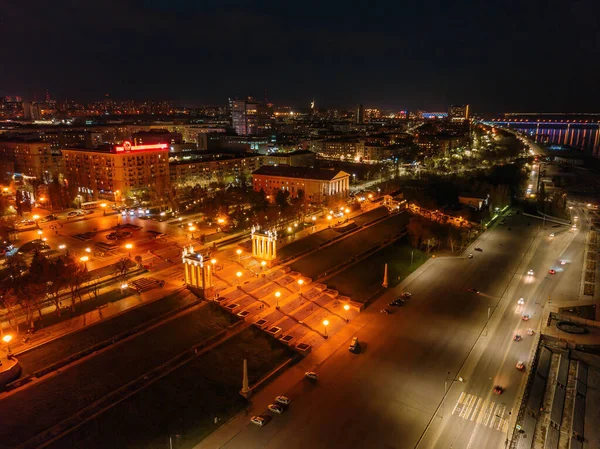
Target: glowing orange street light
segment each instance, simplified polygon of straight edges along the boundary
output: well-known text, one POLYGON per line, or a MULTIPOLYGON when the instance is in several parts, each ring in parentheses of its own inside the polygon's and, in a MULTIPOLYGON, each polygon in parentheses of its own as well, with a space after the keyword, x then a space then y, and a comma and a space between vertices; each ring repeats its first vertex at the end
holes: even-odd
POLYGON ((238 256, 238 263, 241 263, 241 258, 242 250, 237 248, 236 253, 238 256))
POLYGON ((321 323, 324 325, 325 333, 325 337, 327 337, 327 326, 329 325, 329 321, 327 320, 325 320, 321 323))
POLYGON ((240 280, 243 274, 241 271, 238 271, 236 274, 236 275, 238 279, 238 285, 240 285, 240 280))
POLYGON ((276 305, 276 307, 279 308, 279 299, 281 295, 282 294, 278 291, 275 292, 276 302, 277 300, 276 305))
POLYGON ((13 337, 9 334, 5 335, 4 335, 2 339, 7 346, 7 352, 9 356, 11 355, 10 344, 11 341, 13 337))
POLYGON ((133 246, 131 243, 127 243, 125 246, 125 247, 129 252, 129 257, 131 257, 131 250, 133 247, 133 246))

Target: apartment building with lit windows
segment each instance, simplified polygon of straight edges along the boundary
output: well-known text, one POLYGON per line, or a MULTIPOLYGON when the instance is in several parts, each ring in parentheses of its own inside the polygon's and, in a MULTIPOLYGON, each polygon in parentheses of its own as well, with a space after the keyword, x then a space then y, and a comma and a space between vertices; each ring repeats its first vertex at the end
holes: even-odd
POLYGON ((95 200, 101 198, 117 201, 121 201, 129 197, 146 193, 152 190, 160 195, 165 193, 170 184, 168 144, 133 145, 127 141, 120 145, 99 147, 95 149, 89 149, 71 148, 62 150, 65 177, 70 185, 75 187, 87 200, 95 200))

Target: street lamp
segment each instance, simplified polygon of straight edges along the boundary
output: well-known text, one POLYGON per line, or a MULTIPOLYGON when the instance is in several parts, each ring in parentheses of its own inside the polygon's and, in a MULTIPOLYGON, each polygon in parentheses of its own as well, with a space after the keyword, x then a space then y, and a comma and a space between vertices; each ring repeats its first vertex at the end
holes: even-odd
POLYGON ((10 343, 13 337, 9 334, 6 335, 4 335, 4 337, 2 339, 7 346, 7 350, 8 356, 11 356, 10 343))
POLYGON ((276 308, 279 308, 279 299, 281 295, 280 291, 277 291, 275 292, 276 302, 277 300, 276 304, 276 308))
POLYGON ((242 250, 237 248, 236 253, 238 256, 238 263, 241 263, 241 258, 242 250))
POLYGON ((103 214, 105 217, 106 213, 106 209, 107 205, 106 203, 102 203, 101 206, 103 210, 103 214))
POLYGON ((35 222, 36 226, 38 225, 38 221, 40 217, 40 216, 36 214, 37 215, 33 215, 33 219, 35 222))
POLYGON ((122 294, 125 294, 129 286, 128 283, 122 283, 120 286, 120 287, 122 294))
POLYGON ((84 266, 87 271, 87 261, 89 261, 89 257, 87 256, 82 256, 81 258, 80 256, 80 261, 84 263, 84 266))
POLYGON ((40 239, 43 233, 43 230, 39 229, 41 230, 38 230, 37 232, 40 237, 40 239))
POLYGON ((325 320, 321 323, 324 325, 325 333, 325 337, 326 339, 328 335, 327 334, 327 326, 329 325, 329 321, 327 320, 325 320))
POLYGON ((91 248, 87 247, 86 249, 85 247, 85 252, 87 253, 91 253, 91 248))
POLYGON ((303 286, 304 280, 302 279, 298 279, 298 281, 297 281, 299 285, 299 292, 301 292, 302 284, 303 286))
POLYGON ((64 250, 66 249, 66 245, 65 244, 61 244, 60 246, 59 244, 59 248, 60 250, 64 250))
POLYGON ((243 274, 241 271, 238 271, 236 274, 236 275, 238 279, 238 285, 240 285, 240 280, 243 274))
POLYGON ((261 266, 261 271, 264 270, 264 269, 267 264, 267 262, 263 260, 263 262, 262 260, 260 264, 261 266))
POLYGON ((346 207, 345 212, 347 215, 350 211, 350 209, 348 208, 347 209, 346 207))
POLYGON ((348 317, 347 313, 350 309, 350 306, 347 304, 346 303, 343 307, 346 312, 346 321, 348 321, 348 317))
POLYGON ((330 227, 331 227, 331 223, 332 217, 331 215, 327 215, 328 225, 330 227))
POLYGON ((129 252, 129 256, 131 259, 131 250, 133 247, 134 246, 130 243, 127 243, 125 246, 125 247, 129 252))

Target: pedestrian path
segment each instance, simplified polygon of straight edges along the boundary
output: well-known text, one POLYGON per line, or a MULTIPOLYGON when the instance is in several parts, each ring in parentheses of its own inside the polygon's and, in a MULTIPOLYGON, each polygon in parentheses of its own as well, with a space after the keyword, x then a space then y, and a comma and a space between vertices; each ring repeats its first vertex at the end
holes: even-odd
POLYGON ((491 428, 499 431, 506 432, 508 425, 508 421, 505 417, 506 408, 505 404, 485 399, 472 394, 466 394, 462 392, 452 412, 452 415, 464 420, 470 421, 482 426, 491 428))

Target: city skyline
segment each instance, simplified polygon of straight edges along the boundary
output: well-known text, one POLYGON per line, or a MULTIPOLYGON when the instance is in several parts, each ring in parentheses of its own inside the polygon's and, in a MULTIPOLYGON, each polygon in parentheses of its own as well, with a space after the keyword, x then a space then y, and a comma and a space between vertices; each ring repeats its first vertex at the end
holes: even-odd
POLYGON ((250 7, 237 2, 193 6, 186 2, 152 3, 121 2, 118 8, 109 4, 85 5, 60 1, 51 10, 39 3, 7 6, 0 20, 7 36, 21 36, 4 53, 8 68, 0 76, 1 95, 19 95, 29 99, 50 91, 53 97, 87 102, 100 99, 107 93, 116 100, 168 100, 181 105, 224 104, 228 97, 253 95, 257 99, 295 106, 308 105, 315 98, 318 107, 352 108, 359 104, 386 109, 445 110, 449 104, 470 103, 474 110, 486 113, 508 111, 594 111, 600 99, 594 86, 599 63, 591 57, 595 40, 592 18, 597 6, 590 1, 580 2, 577 9, 565 4, 549 8, 537 0, 514 12, 498 1, 475 7, 465 4, 390 5, 360 11, 337 4, 318 5, 303 4, 301 8, 264 2, 250 7), (568 53, 568 64, 552 64, 554 56, 568 53), (24 23, 34 32, 21 33, 24 23), (583 67, 587 70, 573 71, 573 67, 583 67))

